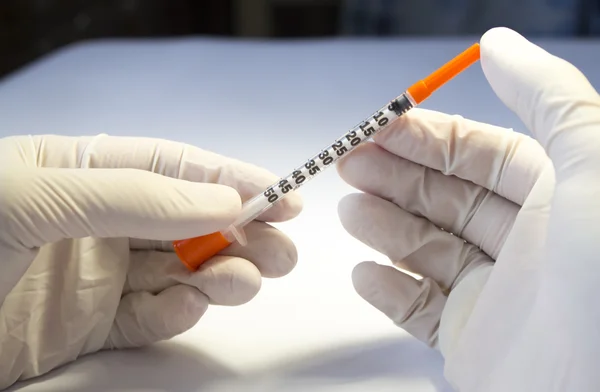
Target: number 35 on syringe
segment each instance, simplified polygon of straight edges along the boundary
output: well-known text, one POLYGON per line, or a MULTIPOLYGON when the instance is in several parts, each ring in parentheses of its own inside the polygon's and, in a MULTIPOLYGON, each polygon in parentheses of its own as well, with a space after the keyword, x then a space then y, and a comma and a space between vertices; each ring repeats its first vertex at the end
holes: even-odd
POLYGON ((339 138, 332 144, 315 156, 310 158, 304 165, 293 170, 291 174, 281 179, 279 183, 268 188, 263 194, 269 204, 273 204, 289 192, 297 189, 309 180, 316 176, 326 168, 333 165, 336 161, 349 153, 362 142, 370 138, 383 129, 396 118, 400 116, 415 105, 414 99, 409 98, 405 93, 395 99, 368 118, 339 138))

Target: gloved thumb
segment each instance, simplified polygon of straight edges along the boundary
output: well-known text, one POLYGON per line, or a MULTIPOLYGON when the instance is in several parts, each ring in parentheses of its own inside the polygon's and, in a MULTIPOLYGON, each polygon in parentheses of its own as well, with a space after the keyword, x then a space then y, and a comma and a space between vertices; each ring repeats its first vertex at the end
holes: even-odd
POLYGON ((418 280, 391 266, 380 265, 374 262, 363 262, 355 267, 352 274, 352 278, 355 289, 362 298, 389 318, 398 326, 419 340, 431 347, 439 349, 438 336, 438 331, 441 315, 446 302, 446 297, 436 282, 429 278, 418 280))
POLYGON ((505 105, 516 113, 544 148, 555 167, 558 182, 565 175, 596 167, 600 161, 600 97, 584 75, 570 63, 547 52, 540 47, 530 42, 517 33, 507 28, 496 28, 488 31, 481 37, 481 62, 484 73, 492 88, 505 105))
POLYGON ((4 256, 3 275, 0 279, 0 301, 13 288, 34 258, 39 247, 62 239, 90 237, 103 238, 127 237, 167 241, 198 236, 223 229, 234 220, 241 207, 241 198, 233 188, 217 184, 191 182, 172 178, 146 171, 130 169, 81 169, 27 168, 3 173, 3 183, 7 184, 0 199, 2 221, 8 223, 0 229, 0 248, 4 256))

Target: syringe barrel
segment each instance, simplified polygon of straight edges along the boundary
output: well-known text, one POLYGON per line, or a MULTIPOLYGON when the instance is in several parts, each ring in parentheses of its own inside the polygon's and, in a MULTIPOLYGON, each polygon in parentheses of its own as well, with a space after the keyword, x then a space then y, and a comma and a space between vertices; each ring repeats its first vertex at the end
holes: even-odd
POLYGON ((399 117, 416 105, 415 101, 409 93, 405 92, 394 99, 351 129, 331 144, 327 146, 289 174, 270 186, 263 192, 245 202, 240 213, 236 219, 228 228, 223 231, 189 239, 174 242, 174 248, 181 261, 192 271, 196 270, 204 261, 213 256, 230 244, 237 241, 245 247, 246 241, 244 230, 245 226, 288 195, 292 191, 296 190, 327 169, 334 165, 336 161, 349 154, 359 145, 372 137, 387 127, 399 117))
POLYGON ((261 193, 248 200, 242 205, 242 209, 239 215, 231 225, 239 230, 255 219, 267 210, 271 208, 276 202, 284 197, 279 198, 275 203, 271 201, 261 193))
POLYGON ((278 202, 290 192, 296 190, 327 169, 334 165, 336 161, 349 154, 359 145, 385 129, 398 118, 416 105, 415 101, 409 93, 405 92, 394 99, 351 129, 331 144, 327 146, 317 154, 307 160, 303 165, 296 168, 287 176, 282 178, 251 200, 252 209, 258 211, 261 206, 267 206, 265 210, 273 204, 278 202))
POLYGON ((403 93, 350 130, 311 158, 303 165, 296 168, 289 174, 271 185, 262 193, 255 196, 244 203, 240 214, 231 225, 239 230, 284 198, 292 191, 299 188, 334 164, 339 159, 347 155, 360 144, 380 132, 400 116, 416 105, 409 93, 403 93))

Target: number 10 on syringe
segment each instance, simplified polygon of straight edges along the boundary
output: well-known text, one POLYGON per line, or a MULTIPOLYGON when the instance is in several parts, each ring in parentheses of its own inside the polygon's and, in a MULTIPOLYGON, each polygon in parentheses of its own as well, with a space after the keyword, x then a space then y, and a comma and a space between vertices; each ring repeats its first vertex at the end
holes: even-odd
POLYGON ((479 59, 479 44, 474 44, 426 78, 414 84, 403 93, 394 99, 339 138, 332 144, 310 159, 261 193, 244 203, 240 214, 226 230, 198 237, 173 242, 174 248, 179 258, 189 270, 194 271, 198 269, 201 264, 237 240, 242 245, 246 245, 246 240, 243 229, 245 225, 254 220, 264 212, 291 192, 299 188, 329 167, 334 165, 337 160, 350 153, 359 145, 383 130, 405 113, 425 100, 436 90, 479 59))

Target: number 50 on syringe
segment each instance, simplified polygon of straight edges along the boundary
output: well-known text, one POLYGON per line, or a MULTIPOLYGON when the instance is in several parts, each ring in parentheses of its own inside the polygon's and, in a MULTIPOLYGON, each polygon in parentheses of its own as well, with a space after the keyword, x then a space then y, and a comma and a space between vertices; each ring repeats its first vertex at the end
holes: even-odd
POLYGON ((226 230, 193 238, 173 241, 174 248, 179 258, 189 270, 194 271, 198 269, 201 264, 237 240, 241 245, 247 245, 243 227, 252 221, 283 198, 290 192, 296 190, 329 167, 334 165, 337 160, 350 153, 359 145, 384 129, 395 120, 411 109, 425 100, 437 89, 478 60, 480 56, 479 44, 475 43, 443 66, 424 79, 414 84, 403 93, 378 110, 310 159, 261 193, 244 203, 240 214, 226 230))

